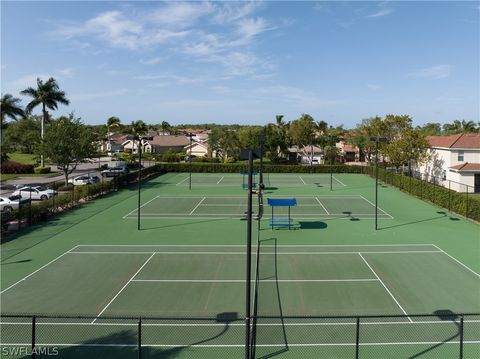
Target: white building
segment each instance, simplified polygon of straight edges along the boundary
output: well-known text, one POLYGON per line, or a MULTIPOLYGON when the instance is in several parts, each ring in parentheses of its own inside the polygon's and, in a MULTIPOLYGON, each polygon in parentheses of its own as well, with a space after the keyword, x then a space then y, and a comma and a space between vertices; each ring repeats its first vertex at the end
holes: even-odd
POLYGON ((460 192, 466 192, 468 187, 468 192, 480 192, 480 134, 461 133, 461 134, 446 136, 429 136, 426 138, 430 145, 429 153, 430 158, 428 162, 420 166, 417 170, 417 175, 422 178, 431 182, 435 182, 444 186, 460 192))

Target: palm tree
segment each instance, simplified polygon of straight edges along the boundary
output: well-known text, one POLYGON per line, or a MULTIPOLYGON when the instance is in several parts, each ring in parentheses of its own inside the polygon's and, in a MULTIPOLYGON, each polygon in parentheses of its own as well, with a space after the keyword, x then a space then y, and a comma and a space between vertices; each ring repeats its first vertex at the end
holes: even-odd
MULTIPOLYGON (((29 113, 38 105, 42 104, 42 113, 43 115, 41 125, 41 138, 44 140, 45 124, 48 119, 48 114, 47 109, 56 110, 59 104, 69 105, 69 102, 64 91, 60 91, 58 84, 54 78, 49 78, 45 83, 39 78, 37 78, 37 88, 28 87, 28 88, 20 92, 23 95, 32 97, 33 99, 26 107, 26 111, 29 113)), ((41 153, 41 166, 44 167, 44 157, 41 153)))
POLYGON ((115 116, 112 116, 108 118, 107 123, 107 134, 109 146, 108 150, 111 151, 111 130, 112 128, 116 128, 120 126, 120 120, 119 118, 115 116))
POLYGON ((4 94, 0 99, 0 116, 1 120, 0 125, 0 129, 1 133, 0 140, 3 144, 3 136, 4 122, 7 117, 11 118, 12 120, 16 120, 18 116, 25 117, 25 111, 20 107, 19 103, 21 100, 12 96, 11 94, 4 94))
POLYGON ((165 132, 169 130, 170 130, 171 126, 167 121, 163 121, 161 124, 162 132, 163 135, 165 135, 165 132))
MULTIPOLYGON (((130 135, 133 137, 132 142, 132 154, 133 154, 135 147, 135 138, 140 136, 145 135, 148 133, 148 127, 143 121, 139 120, 134 122, 132 121, 130 126, 126 129, 125 133, 130 135)), ((141 141, 140 138, 139 141, 141 141)))
POLYGON ((461 123, 462 128, 463 132, 467 133, 471 133, 476 132, 476 126, 474 122, 472 121, 468 121, 462 120, 461 123))

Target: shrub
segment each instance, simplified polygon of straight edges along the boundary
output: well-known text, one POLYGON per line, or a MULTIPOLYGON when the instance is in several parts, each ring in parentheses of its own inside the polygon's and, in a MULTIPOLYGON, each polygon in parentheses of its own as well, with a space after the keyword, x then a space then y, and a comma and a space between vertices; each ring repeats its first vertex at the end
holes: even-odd
POLYGON ((5 162, 1 163, 1 172, 5 174, 27 174, 34 173, 34 166, 31 164, 23 164, 15 162, 5 162))
POLYGON ((51 167, 36 167, 35 169, 35 173, 42 174, 46 174, 51 173, 51 167))

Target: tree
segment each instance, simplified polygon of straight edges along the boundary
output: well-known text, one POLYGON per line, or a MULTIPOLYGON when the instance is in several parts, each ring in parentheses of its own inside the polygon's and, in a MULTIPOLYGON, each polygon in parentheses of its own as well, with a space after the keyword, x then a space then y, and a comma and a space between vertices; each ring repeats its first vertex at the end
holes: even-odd
POLYGON ((426 136, 440 135, 442 132, 442 128, 440 123, 427 123, 422 126, 417 126, 417 129, 426 136))
POLYGON ((148 127, 145 123, 145 122, 141 120, 137 120, 136 122, 132 121, 130 125, 131 126, 126 127, 124 132, 132 137, 132 153, 133 153, 136 147, 135 143, 136 139, 140 136, 146 135, 148 132, 148 127))
POLYGON ((80 118, 75 118, 73 113, 67 117, 63 116, 58 119, 51 122, 48 126, 48 130, 42 141, 40 151, 65 174, 65 184, 68 184, 68 177, 76 168, 78 164, 84 159, 95 155, 95 147, 93 142, 96 138, 81 121, 80 118))
MULTIPOLYGON (((32 97, 33 99, 26 107, 26 111, 30 113, 35 107, 41 104, 42 108, 41 137, 43 141, 45 134, 45 125, 48 120, 48 114, 47 109, 56 110, 59 104, 69 105, 69 101, 66 97, 65 92, 59 90, 59 86, 54 78, 49 78, 45 83, 39 78, 37 78, 37 88, 28 87, 28 88, 20 92, 21 94, 32 97)), ((41 166, 44 167, 44 157, 41 153, 41 166)))
POLYGON ((409 174, 411 175, 411 167, 423 162, 428 159, 428 154, 429 144, 421 130, 410 128, 412 127, 403 129, 396 139, 392 142, 385 145, 383 151, 383 153, 387 156, 390 163, 397 169, 402 166, 407 165, 409 170, 409 174))
POLYGON ((7 117, 15 121, 16 121, 18 117, 25 117, 25 113, 19 104, 21 100, 12 96, 11 94, 4 94, 0 99, 0 131, 1 133, 0 138, 0 142, 3 143, 3 132, 5 125, 5 121, 7 117))
POLYGON ((4 133, 4 143, 5 147, 12 151, 16 151, 26 153, 34 153, 40 144, 40 119, 35 117, 29 117, 20 119, 10 124, 6 129, 4 133))
MULTIPOLYGON (((316 126, 313 117, 307 114, 302 114, 300 118, 291 122, 289 126, 288 132, 291 139, 294 144, 298 146, 299 150, 306 156, 308 157, 308 153, 311 148, 316 142, 316 126)), ((313 159, 313 153, 311 153, 312 161, 313 159)))
POLYGON ((165 136, 165 132, 169 131, 171 127, 171 125, 166 121, 162 121, 161 126, 163 136, 164 134, 165 136))

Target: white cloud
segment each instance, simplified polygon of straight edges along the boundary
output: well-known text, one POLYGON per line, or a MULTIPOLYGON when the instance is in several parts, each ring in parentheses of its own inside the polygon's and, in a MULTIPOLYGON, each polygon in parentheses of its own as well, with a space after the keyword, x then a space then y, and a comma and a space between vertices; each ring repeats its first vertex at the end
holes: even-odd
POLYGON ((387 2, 381 2, 377 5, 379 9, 375 12, 366 16, 368 18, 374 18, 386 16, 392 13, 393 13, 393 9, 388 7, 390 4, 387 2))
POLYGON ((377 84, 367 84, 367 88, 371 90, 376 91, 382 89, 382 86, 377 84))
POLYGON ((451 66, 447 64, 442 64, 440 65, 433 66, 426 68, 425 68, 412 72, 407 75, 410 77, 419 77, 435 79, 439 79, 446 78, 450 75, 451 71, 451 66))
POLYGON ((155 57, 153 58, 145 59, 141 59, 140 62, 141 64, 146 65, 154 65, 159 63, 165 59, 166 58, 160 57, 155 57))
POLYGON ((182 76, 171 74, 156 74, 152 75, 142 75, 134 77, 135 79, 145 81, 162 80, 167 81, 170 83, 181 83, 179 84, 195 83, 202 82, 204 79, 197 77, 182 76))
POLYGON ((256 18, 241 19, 238 23, 238 32, 243 39, 247 40, 265 31, 269 30, 267 21, 260 17, 256 18))
POLYGON ((185 2, 171 2, 158 9, 149 15, 147 18, 151 21, 161 25, 176 28, 185 28, 190 26, 196 22, 200 18, 211 13, 215 10, 213 4, 206 2, 191 3, 185 2))
POLYGON ((60 69, 56 71, 57 77, 65 78, 69 78, 73 77, 74 73, 73 69, 71 68, 63 68, 65 69, 60 69))
POLYGON ((72 102, 81 101, 89 101, 101 98, 119 96, 126 94, 129 91, 126 89, 119 89, 115 90, 102 92, 95 92, 97 93, 92 92, 81 94, 74 94, 70 96, 72 102))
POLYGON ((69 68, 64 69, 57 70, 53 73, 47 74, 48 73, 33 74, 29 74, 21 76, 14 80, 7 83, 7 88, 8 86, 10 92, 18 92, 23 90, 29 87, 36 87, 37 81, 37 77, 44 81, 46 81, 53 76, 57 81, 62 79, 69 78, 73 76, 73 70, 69 68))
POLYGON ((227 24, 235 22, 254 13, 258 9, 263 5, 259 2, 250 1, 248 2, 230 2, 218 3, 216 10, 216 13, 213 17, 213 22, 220 24, 227 24))

